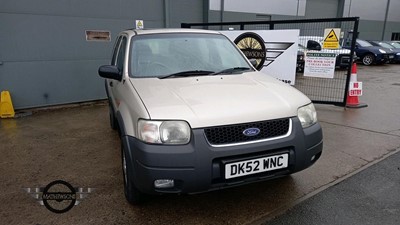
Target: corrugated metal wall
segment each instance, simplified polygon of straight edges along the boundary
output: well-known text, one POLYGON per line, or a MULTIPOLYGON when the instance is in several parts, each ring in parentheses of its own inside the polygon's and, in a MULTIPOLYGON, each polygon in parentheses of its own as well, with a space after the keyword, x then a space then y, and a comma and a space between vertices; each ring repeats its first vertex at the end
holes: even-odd
MULTIPOLYGON (((146 28, 173 27, 180 27, 180 22, 220 22, 221 12, 217 10, 208 10, 210 6, 220 6, 221 0, 181 0, 29 0, 0 0, 0 91, 7 90, 11 92, 14 105, 17 109, 103 99, 105 95, 103 80, 98 77, 97 70, 100 65, 109 63, 111 51, 116 35, 123 29, 134 27, 135 20, 142 19, 146 28), (106 30, 111 32, 111 42, 87 42, 85 38, 85 30, 106 30)), ((350 2, 352 9, 359 10, 359 4, 363 4, 370 10, 374 10, 361 0, 299 0, 291 2, 297 9, 296 13, 299 17, 293 15, 293 10, 280 15, 272 13, 268 14, 272 20, 285 19, 326 17, 335 17, 335 15, 356 16, 361 12, 360 34, 361 38, 379 39, 382 33, 383 21, 372 21, 367 19, 371 16, 366 9, 357 13, 350 10, 350 2)), ((392 31, 397 31, 400 25, 396 11, 400 6, 400 0, 391 0, 385 35, 385 39, 389 39, 392 31)), ((257 20, 259 15, 255 13, 231 12, 225 11, 223 20, 229 21, 257 20)), ((226 7, 231 1, 225 0, 226 7)), ((260 7, 257 4, 251 7, 260 7)))
POLYGON ((166 1, 162 0, 56 0, 1 0, 0 13, 0 90, 10 90, 14 106, 17 109, 103 99, 105 98, 104 84, 102 79, 97 75, 97 70, 100 65, 109 63, 112 48, 116 36, 121 30, 134 27, 136 19, 142 19, 146 28, 159 28, 165 26, 165 3, 168 3, 170 27, 180 27, 180 22, 187 22, 190 15, 190 22, 203 22, 203 0, 190 1, 191 5, 183 0, 166 1), (85 34, 85 30, 106 30, 111 32, 111 42, 87 42, 85 34))

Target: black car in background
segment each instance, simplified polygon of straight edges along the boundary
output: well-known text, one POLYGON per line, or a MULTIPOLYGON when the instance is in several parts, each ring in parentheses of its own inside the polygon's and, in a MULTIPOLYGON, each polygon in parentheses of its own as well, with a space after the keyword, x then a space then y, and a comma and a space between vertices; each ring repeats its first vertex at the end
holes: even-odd
MULTIPOLYGON (((367 41, 359 39, 357 39, 356 42, 355 50, 356 54, 359 59, 359 61, 368 66, 374 64, 381 64, 388 63, 389 61, 394 59, 394 55, 389 49, 382 47, 374 46, 370 43, 367 41)), ((348 41, 347 45, 342 46, 345 48, 350 49, 351 49, 350 43, 348 41)))
POLYGON ((389 61, 392 63, 400 63, 400 48, 396 48, 392 45, 383 41, 367 41, 370 43, 374 46, 382 47, 386 48, 390 50, 390 53, 394 54, 394 58, 389 61))
POLYGON ((384 41, 387 43, 394 47, 394 48, 399 49, 400 49, 400 41, 384 41))
MULTIPOLYGON (((305 60, 305 52, 312 52, 331 53, 335 54, 336 58, 336 60, 335 67, 339 69, 347 69, 351 64, 350 50, 342 48, 334 49, 324 49, 323 50, 322 45, 319 41, 323 40, 323 37, 313 36, 301 36, 300 39, 301 45, 299 42, 298 47, 297 58, 296 73, 300 73, 304 72, 305 60), (303 44, 306 40, 307 46, 306 48, 303 44)), ((353 60, 357 57, 353 56, 353 60)))
POLYGON ((304 53, 306 49, 305 48, 305 47, 299 44, 298 47, 297 55, 296 70, 297 73, 303 73, 304 71, 305 60, 304 59, 305 54, 304 53))

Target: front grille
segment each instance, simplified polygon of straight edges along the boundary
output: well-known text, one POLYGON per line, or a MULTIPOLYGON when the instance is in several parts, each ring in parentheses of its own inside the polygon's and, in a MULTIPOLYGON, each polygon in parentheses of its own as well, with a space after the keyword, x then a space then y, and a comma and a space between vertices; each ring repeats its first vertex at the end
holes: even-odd
POLYGON ((350 62, 350 57, 348 56, 342 56, 341 61, 342 64, 349 64, 350 62))
POLYGON ((215 127, 205 128, 205 134, 208 141, 211 145, 219 145, 232 144, 252 141, 272 138, 282 136, 288 133, 290 124, 290 119, 288 118, 281 119, 255 122, 240 124, 221 126, 215 127), (253 136, 247 136, 243 134, 244 130, 249 128, 257 128, 261 131, 257 135, 253 136))

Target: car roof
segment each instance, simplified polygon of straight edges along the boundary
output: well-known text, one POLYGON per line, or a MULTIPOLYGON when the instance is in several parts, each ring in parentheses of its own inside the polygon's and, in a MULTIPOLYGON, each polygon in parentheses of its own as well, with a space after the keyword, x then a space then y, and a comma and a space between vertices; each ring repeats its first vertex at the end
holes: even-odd
POLYGON ((177 28, 173 29, 169 28, 164 28, 166 29, 144 29, 140 30, 136 29, 130 29, 120 32, 122 33, 126 33, 133 36, 137 35, 156 34, 176 33, 189 33, 208 34, 220 34, 220 33, 216 31, 197 29, 189 29, 185 28, 181 29, 177 28))
POLYGON ((306 40, 312 40, 322 42, 324 39, 324 37, 320 36, 299 36, 299 40, 301 41, 306 40))
POLYGON ((299 39, 322 39, 325 37, 319 36, 299 36, 299 39))

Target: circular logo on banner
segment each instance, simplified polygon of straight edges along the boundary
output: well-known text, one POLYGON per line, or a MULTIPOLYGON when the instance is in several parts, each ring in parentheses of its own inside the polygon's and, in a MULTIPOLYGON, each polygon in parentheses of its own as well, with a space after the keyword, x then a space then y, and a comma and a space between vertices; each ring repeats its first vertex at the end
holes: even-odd
POLYGON ((72 185, 67 182, 61 180, 57 180, 50 183, 44 188, 42 197, 43 203, 47 209, 55 213, 64 213, 68 211, 75 205, 76 199, 76 192, 72 185))
POLYGON ((237 46, 244 54, 248 59, 256 59, 257 64, 255 66, 257 70, 261 70, 263 68, 266 57, 266 50, 265 46, 264 41, 258 34, 251 32, 247 32, 238 36, 234 41, 234 42, 237 46))

